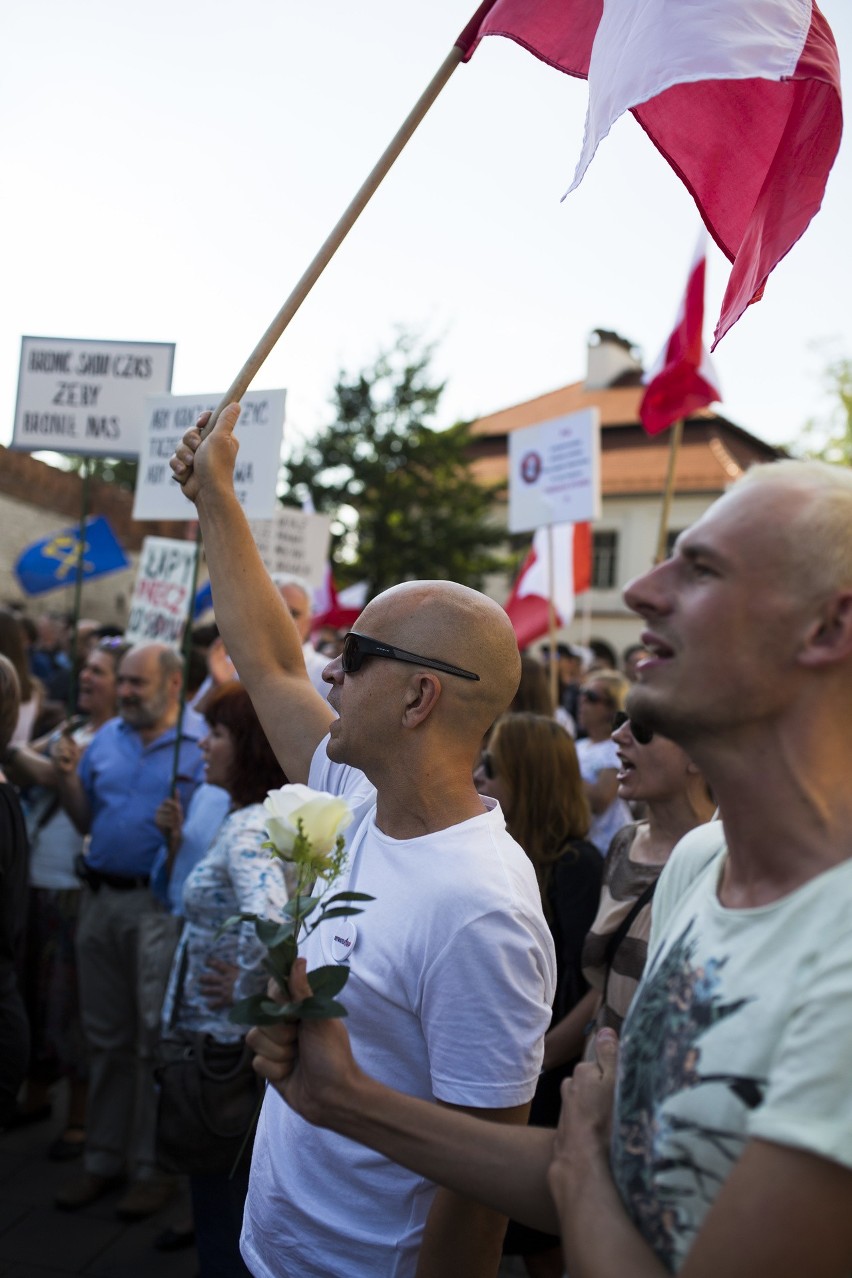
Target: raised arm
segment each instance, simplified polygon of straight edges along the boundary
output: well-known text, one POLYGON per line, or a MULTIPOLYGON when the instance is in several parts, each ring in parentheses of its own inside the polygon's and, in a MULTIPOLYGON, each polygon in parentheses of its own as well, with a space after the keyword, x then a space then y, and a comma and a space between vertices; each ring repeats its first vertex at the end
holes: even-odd
POLYGON ((83 752, 71 736, 63 733, 52 747, 51 759, 55 767, 55 785, 61 804, 80 833, 88 834, 91 824, 91 811, 87 795, 78 772, 79 765, 83 752))
POLYGON ((170 464, 187 497, 196 504, 210 577, 216 620, 228 651, 248 691, 270 744, 290 781, 307 781, 311 758, 335 716, 311 684, 305 666, 300 639, 286 607, 263 564, 234 490, 233 471, 238 445, 233 433, 240 411, 236 404, 228 406, 221 414, 212 432, 202 442, 200 434, 210 415, 203 414, 194 428, 186 433, 170 464))

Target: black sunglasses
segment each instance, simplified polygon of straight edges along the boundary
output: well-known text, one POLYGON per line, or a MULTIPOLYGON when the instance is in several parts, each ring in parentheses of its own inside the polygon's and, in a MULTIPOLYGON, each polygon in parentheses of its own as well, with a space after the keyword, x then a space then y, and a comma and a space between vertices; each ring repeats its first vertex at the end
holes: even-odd
POLYGON ((342 667, 345 674, 352 674, 360 669, 365 656, 377 656, 419 665, 471 680, 480 681, 479 675, 438 660, 426 658, 365 636, 349 631, 343 640, 342 667))
POLYGON ((591 704, 595 705, 600 704, 610 704, 610 698, 603 694, 597 692, 591 689, 580 689, 580 696, 591 704))
POLYGON ((644 746, 649 744, 653 740, 654 734, 653 730, 631 718, 625 711, 618 711, 613 718, 612 731, 615 732, 625 724, 629 724, 632 735, 637 744, 644 746))

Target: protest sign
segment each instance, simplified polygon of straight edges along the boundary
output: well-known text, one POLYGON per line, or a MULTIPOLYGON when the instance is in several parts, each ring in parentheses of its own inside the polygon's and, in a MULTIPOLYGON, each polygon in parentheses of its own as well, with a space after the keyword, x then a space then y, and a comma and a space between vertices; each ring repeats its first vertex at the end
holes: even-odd
POLYGON ((175 349, 174 343, 124 342, 24 336, 21 342, 21 355, 12 448, 21 451, 45 450, 84 456, 137 457, 145 413, 145 399, 150 395, 170 390, 175 349))
MULTIPOLYGON (((27 594, 34 595, 77 583, 78 561, 81 551, 79 525, 60 530, 26 548, 14 565, 14 571, 22 588, 27 594)), ((129 561, 105 517, 97 516, 86 520, 82 545, 82 579, 85 581, 129 567, 129 561)))
POLYGON ((549 524, 591 521, 600 517, 600 474, 599 415, 597 409, 591 408, 511 432, 509 436, 509 528, 512 533, 533 530, 549 524))
POLYGON ((270 574, 284 574, 298 577, 314 590, 323 584, 329 553, 330 517, 283 506, 279 503, 272 519, 250 521, 251 530, 262 559, 270 574))
POLYGON ((131 643, 158 641, 180 649, 192 601, 195 558, 198 552, 194 542, 155 537, 145 537, 134 590, 130 605, 129 621, 124 636, 131 643))
MULTIPOLYGON (((168 463, 186 430, 194 425, 200 413, 215 409, 222 396, 215 394, 150 397, 146 403, 133 515, 134 520, 195 520, 195 508, 184 496, 180 487, 174 480, 168 463)), ((278 390, 246 392, 241 402, 242 409, 236 433, 240 445, 235 467, 234 484, 237 497, 249 518, 268 519, 274 512, 284 418, 286 391, 278 390)))

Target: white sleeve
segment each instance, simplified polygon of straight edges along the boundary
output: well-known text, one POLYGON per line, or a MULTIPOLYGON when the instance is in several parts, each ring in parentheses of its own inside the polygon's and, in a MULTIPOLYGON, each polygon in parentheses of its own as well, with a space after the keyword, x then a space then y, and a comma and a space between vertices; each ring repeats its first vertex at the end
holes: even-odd
POLYGON ((812 948, 802 956, 794 989, 790 989, 790 1012, 772 1058, 764 1103, 749 1114, 747 1122, 749 1136, 796 1147, 852 1168, 852 1089, 849 1084, 849 1072, 852 1059, 852 932, 844 923, 821 931, 812 948))
POLYGON ((538 930, 520 911, 500 911, 483 915, 461 928, 432 964, 424 981, 421 1017, 428 1053, 434 1097, 447 1103, 483 1108, 502 1108, 527 1102, 535 1091, 543 1055, 543 1036, 549 1026, 553 994, 552 967, 538 930))

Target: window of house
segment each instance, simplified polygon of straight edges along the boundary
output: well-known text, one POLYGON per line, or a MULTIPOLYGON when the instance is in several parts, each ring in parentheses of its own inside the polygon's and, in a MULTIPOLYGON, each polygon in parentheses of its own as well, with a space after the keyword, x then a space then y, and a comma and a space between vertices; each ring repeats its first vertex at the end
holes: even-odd
POLYGON ((594 531, 592 541, 592 587, 599 589, 611 589, 617 585, 618 533, 614 531, 594 531))

